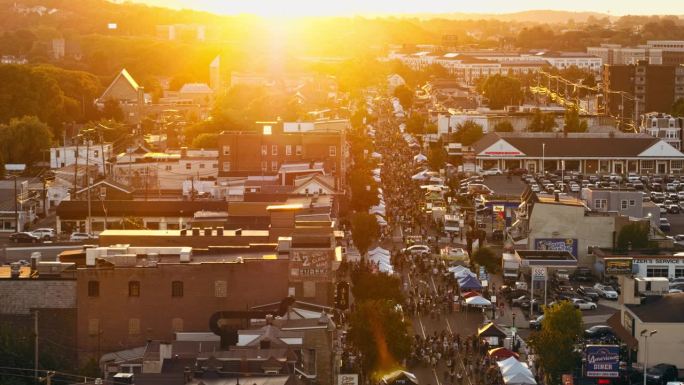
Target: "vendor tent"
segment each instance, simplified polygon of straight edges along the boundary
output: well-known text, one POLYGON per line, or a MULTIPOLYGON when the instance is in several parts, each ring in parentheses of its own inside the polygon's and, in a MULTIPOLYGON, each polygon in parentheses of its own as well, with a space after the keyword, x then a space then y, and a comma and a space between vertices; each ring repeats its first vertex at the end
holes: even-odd
POLYGON ((479 281, 476 277, 472 276, 468 276, 460 279, 459 280, 459 285, 461 289, 470 290, 480 290, 483 288, 482 287, 479 281))
POLYGON ((379 226, 387 226, 388 223, 386 221, 381 215, 376 214, 376 220, 379 226))
POLYGON ((391 254, 390 251, 379 246, 376 247, 368 251, 369 254, 383 254, 388 256, 391 254))
POLYGON ((491 306, 491 302, 483 297, 478 295, 479 296, 473 296, 466 299, 466 304, 470 306, 479 306, 483 307, 487 306, 491 306))
MULTIPOLYGON (((502 376, 505 376, 507 374, 511 373, 518 367, 519 363, 519 362, 515 357, 511 357, 504 360, 498 361, 497 364, 499 367, 502 376)), ((493 325, 491 322, 489 325, 493 325)))
POLYGON ((428 160, 427 156, 426 156, 421 153, 418 154, 413 157, 414 162, 421 163, 419 162, 424 162, 428 160))
POLYGON ((504 338, 508 335, 503 331, 495 324, 491 322, 478 329, 478 337, 482 338, 483 337, 497 337, 504 338))
POLYGON ((491 349, 487 352, 489 357, 498 361, 500 360, 504 360, 512 357, 514 358, 518 358, 518 354, 508 349, 501 347, 497 348, 491 349))
POLYGON ((479 296, 480 294, 476 292, 472 291, 470 291, 463 293, 461 296, 465 299, 476 296, 479 296))
POLYGON ((503 377, 504 383, 507 385, 536 385, 536 382, 528 368, 529 373, 521 372, 514 373, 503 377))
POLYGON ((414 374, 409 372, 399 370, 383 376, 380 382, 380 385, 418 385, 418 380, 414 374))
POLYGON ((447 272, 448 271, 452 273, 456 273, 463 270, 469 270, 468 268, 460 265, 456 265, 458 266, 452 266, 447 268, 447 272))

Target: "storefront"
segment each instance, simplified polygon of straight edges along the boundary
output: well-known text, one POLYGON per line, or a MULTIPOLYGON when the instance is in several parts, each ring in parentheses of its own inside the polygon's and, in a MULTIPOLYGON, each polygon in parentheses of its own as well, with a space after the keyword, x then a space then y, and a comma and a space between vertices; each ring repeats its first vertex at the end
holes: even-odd
MULTIPOLYGON (((610 256, 610 259, 631 260, 632 264, 632 273, 638 277, 662 277, 670 279, 684 277, 684 253, 679 253, 674 255, 659 255, 655 256, 651 255, 625 256, 610 256)), ((605 273, 605 258, 597 259, 597 270, 601 273, 605 273)))

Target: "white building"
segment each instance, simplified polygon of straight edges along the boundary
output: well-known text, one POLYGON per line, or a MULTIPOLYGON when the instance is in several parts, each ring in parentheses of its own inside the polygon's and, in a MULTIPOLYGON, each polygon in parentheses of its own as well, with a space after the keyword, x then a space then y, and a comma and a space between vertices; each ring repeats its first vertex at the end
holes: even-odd
POLYGON ((112 143, 98 144, 90 141, 90 144, 80 144, 77 146, 70 146, 52 147, 50 150, 50 166, 53 170, 76 164, 83 165, 89 164, 97 166, 99 173, 103 174, 108 160, 112 155, 112 143))
POLYGON ((602 44, 597 47, 587 47, 587 53, 602 58, 604 64, 626 65, 635 64, 639 61, 645 60, 650 64, 656 65, 665 64, 679 64, 684 63, 684 41, 649 40, 646 44, 635 46, 637 47, 624 47, 618 44, 602 44))
POLYGON ((649 134, 650 135, 661 139, 680 151, 682 149, 682 137, 681 132, 684 119, 661 113, 652 112, 641 115, 640 132, 649 134))
POLYGON ((550 65, 561 70, 574 66, 583 69, 591 71, 598 74, 601 71, 603 63, 603 58, 595 56, 588 53, 576 52, 546 52, 538 55, 541 58, 550 65))

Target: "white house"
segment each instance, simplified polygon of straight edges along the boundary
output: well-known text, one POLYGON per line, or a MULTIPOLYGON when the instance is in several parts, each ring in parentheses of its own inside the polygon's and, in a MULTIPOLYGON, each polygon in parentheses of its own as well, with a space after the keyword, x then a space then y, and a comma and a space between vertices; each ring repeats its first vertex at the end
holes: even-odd
POLYGON ((77 146, 70 146, 52 147, 50 150, 50 166, 53 170, 76 164, 83 165, 89 164, 97 166, 99 173, 103 174, 108 159, 113 155, 112 143, 97 144, 92 142, 89 144, 80 144, 77 146))

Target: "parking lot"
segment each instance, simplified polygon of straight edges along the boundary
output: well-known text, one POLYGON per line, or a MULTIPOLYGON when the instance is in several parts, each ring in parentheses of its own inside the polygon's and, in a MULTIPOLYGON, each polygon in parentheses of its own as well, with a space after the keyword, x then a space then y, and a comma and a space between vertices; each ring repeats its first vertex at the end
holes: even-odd
POLYGON ((492 190, 498 196, 514 196, 519 197, 526 188, 526 184, 518 176, 513 176, 510 178, 504 175, 500 175, 496 176, 484 176, 484 184, 492 190))

